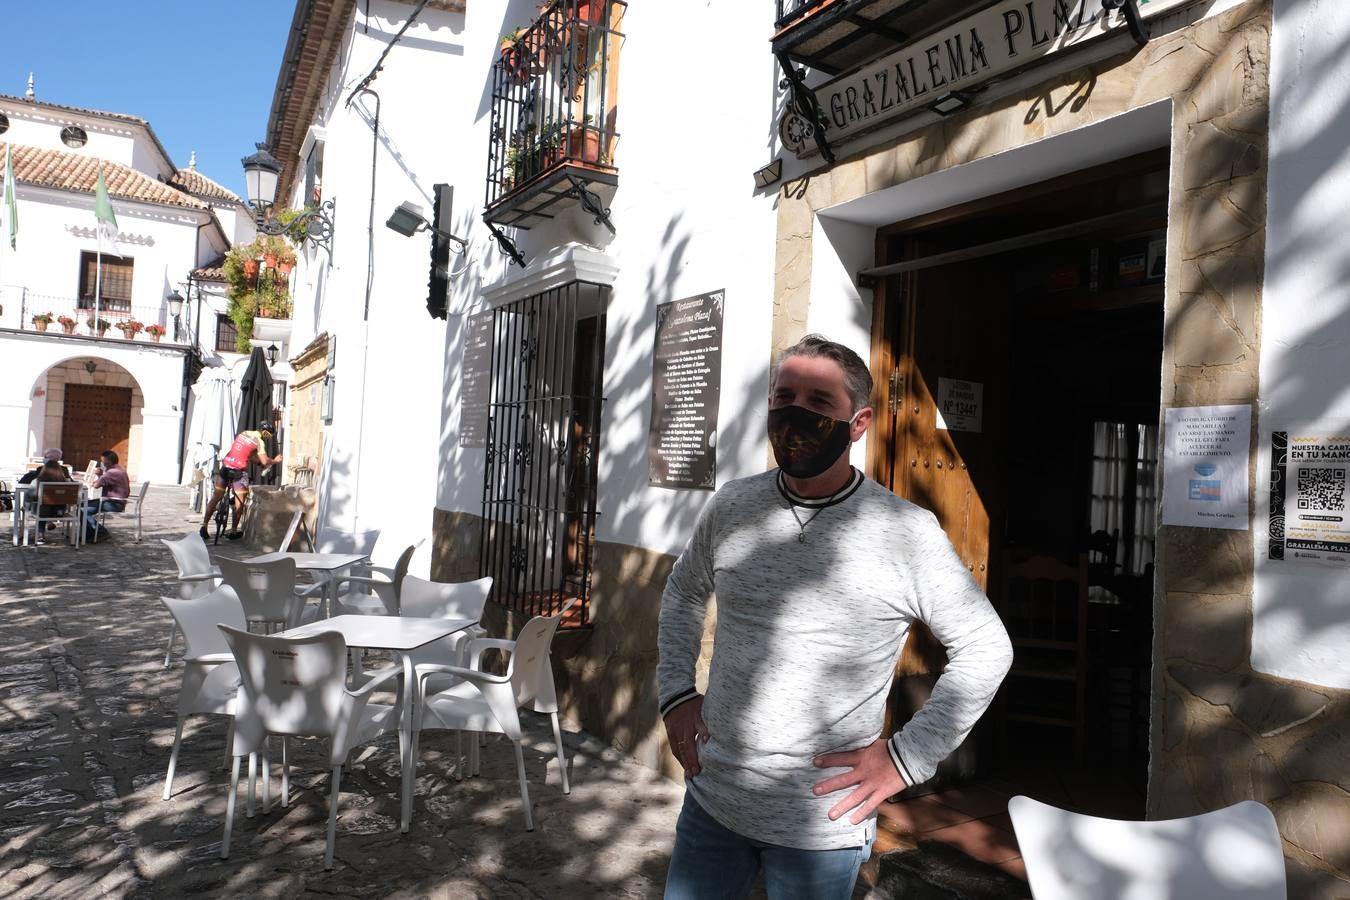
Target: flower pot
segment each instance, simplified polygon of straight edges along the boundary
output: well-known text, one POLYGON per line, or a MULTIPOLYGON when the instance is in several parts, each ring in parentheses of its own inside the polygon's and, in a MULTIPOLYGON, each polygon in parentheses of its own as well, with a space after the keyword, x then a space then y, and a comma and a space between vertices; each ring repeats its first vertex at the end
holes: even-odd
POLYGON ((97 330, 97 336, 100 338, 104 338, 108 329, 107 327, 98 327, 97 330))
POLYGON ((575 130, 569 135, 568 144, 568 156, 575 160, 594 165, 601 164, 600 136, 596 130, 582 127, 575 130))
POLYGON ((258 269, 258 260, 254 259, 246 259, 242 262, 242 266, 245 276, 250 279, 256 276, 258 269))
POLYGON ((34 320, 34 324, 37 330, 42 332, 46 331, 49 323, 44 320, 34 320))
POLYGON ((153 341, 157 343, 160 342, 163 336, 162 334, 152 333, 151 336, 153 341))
POLYGON ((278 270, 280 274, 285 275, 289 274, 293 269, 296 261, 283 259, 278 262, 278 270))
POLYGON ((599 24, 603 16, 606 0, 577 0, 576 6, 577 14, 577 21, 581 24, 589 26, 599 24))
POLYGON ((75 323, 72 323, 66 324, 62 324, 63 333, 68 334, 73 334, 75 330, 75 323))
POLYGON ((278 262, 278 254, 272 252, 264 253, 264 263, 267 268, 277 268, 278 262))

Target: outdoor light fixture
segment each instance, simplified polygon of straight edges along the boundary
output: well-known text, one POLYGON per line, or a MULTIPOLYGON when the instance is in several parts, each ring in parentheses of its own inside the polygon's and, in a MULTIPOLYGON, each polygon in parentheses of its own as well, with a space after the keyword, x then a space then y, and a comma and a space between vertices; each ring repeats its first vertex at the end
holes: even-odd
POLYGON ((179 341, 180 323, 180 316, 184 302, 184 298, 175 290, 166 298, 168 310, 174 321, 174 342, 179 341))
POLYGON ((969 94, 961 91, 953 91, 944 94, 928 105, 930 109, 942 116, 947 116, 957 112, 969 105, 971 98, 969 94))
POLYGON ((330 199, 316 208, 307 208, 290 221, 284 224, 274 219, 267 219, 266 214, 275 204, 280 175, 283 168, 280 162, 271 155, 264 144, 258 142, 256 153, 241 160, 245 175, 247 202, 254 211, 256 228, 260 233, 268 235, 285 235, 300 243, 309 240, 331 252, 330 242, 333 229, 332 214, 334 210, 334 201, 330 199))
POLYGON ((775 183, 781 178, 782 168, 782 162, 781 158, 776 158, 772 162, 756 171, 754 175, 755 184, 757 188, 765 188, 775 183))
POLYGON ((271 343, 266 350, 266 356, 270 365, 274 365, 276 362, 278 357, 279 349, 275 343, 271 343))
POLYGON ((85 362, 84 367, 87 372, 91 375, 96 371, 96 363, 91 359, 85 362))
POLYGON ((387 227, 404 236, 412 236, 422 231, 430 231, 439 236, 459 245, 461 252, 467 248, 467 241, 431 224, 423 214, 421 207, 406 200, 397 207, 386 222, 387 227))

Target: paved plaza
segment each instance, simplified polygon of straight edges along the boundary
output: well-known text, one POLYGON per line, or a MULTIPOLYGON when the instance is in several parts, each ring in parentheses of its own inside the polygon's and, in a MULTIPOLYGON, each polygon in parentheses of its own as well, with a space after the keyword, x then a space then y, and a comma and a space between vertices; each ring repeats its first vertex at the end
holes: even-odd
POLYGON ((15 549, 6 530, 0 549, 0 606, 6 626, 0 665, 0 898, 179 897, 189 893, 238 897, 658 897, 661 891, 683 788, 574 730, 564 735, 573 791, 563 796, 548 719, 522 712, 535 831, 525 831, 510 743, 492 738, 483 750, 480 777, 454 780, 453 734, 430 732, 423 740, 412 830, 398 834, 398 749, 394 734, 352 753, 351 774, 343 776, 334 871, 322 870, 329 779, 318 741, 294 741, 291 806, 247 819, 240 800, 230 860, 218 859, 228 784, 222 717, 189 718, 172 799, 160 799, 174 728, 180 666, 161 667, 170 618, 156 597, 171 593, 174 565, 160 540, 192 530, 185 489, 154 487, 147 498, 144 542, 134 544, 129 521, 113 522, 113 540, 75 550, 62 543, 15 549))

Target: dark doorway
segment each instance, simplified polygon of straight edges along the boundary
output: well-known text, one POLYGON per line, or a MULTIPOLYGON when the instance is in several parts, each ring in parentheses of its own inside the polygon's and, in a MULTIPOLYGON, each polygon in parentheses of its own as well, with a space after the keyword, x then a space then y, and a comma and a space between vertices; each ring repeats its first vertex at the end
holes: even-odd
MULTIPOLYGON (((878 424, 872 462, 877 477, 899 494, 935 512, 973 576, 987 592, 1014 638, 1015 665, 992 709, 927 790, 989 777, 1039 784, 1047 778, 1064 790, 1034 793, 1086 812, 1142 818, 1147 766, 1148 675, 1152 629, 1153 543, 1161 370, 1166 229, 1167 154, 1160 150, 893 226, 879 233, 880 264, 900 269, 886 275, 876 306, 874 366, 890 377, 890 401, 878 424)), ((946 660, 941 648, 924 629, 916 631, 902 658, 892 702, 894 719, 902 723, 924 699, 946 660)))

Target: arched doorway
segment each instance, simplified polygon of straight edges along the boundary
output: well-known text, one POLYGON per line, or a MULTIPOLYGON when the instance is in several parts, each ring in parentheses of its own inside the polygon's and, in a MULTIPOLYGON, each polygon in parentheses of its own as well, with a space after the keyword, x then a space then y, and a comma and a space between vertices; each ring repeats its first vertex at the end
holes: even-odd
POLYGON ((140 386, 128 371, 116 363, 99 357, 69 359, 51 367, 39 376, 37 388, 41 390, 44 402, 41 409, 34 403, 35 432, 41 434, 40 447, 60 447, 68 464, 80 470, 106 448, 115 451, 134 479, 141 455, 142 409, 145 402, 140 386))

